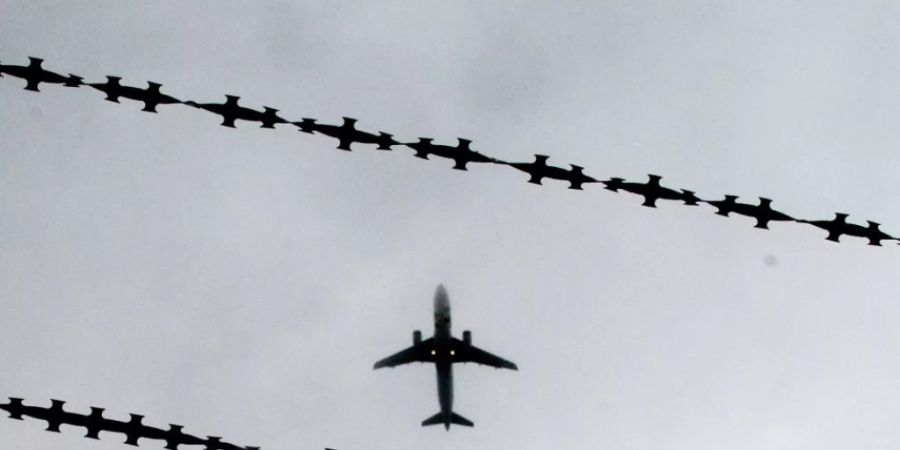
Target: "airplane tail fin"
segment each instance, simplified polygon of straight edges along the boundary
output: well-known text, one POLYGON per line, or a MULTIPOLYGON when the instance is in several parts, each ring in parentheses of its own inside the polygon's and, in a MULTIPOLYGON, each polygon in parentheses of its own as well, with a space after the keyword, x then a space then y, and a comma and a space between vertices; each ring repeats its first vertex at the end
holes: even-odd
MULTIPOLYGON (((453 424, 464 426, 473 427, 474 423, 465 418, 460 415, 455 413, 451 413, 449 422, 453 424)), ((421 425, 424 426, 436 425, 445 423, 443 414, 439 412, 436 414, 423 421, 421 425)))

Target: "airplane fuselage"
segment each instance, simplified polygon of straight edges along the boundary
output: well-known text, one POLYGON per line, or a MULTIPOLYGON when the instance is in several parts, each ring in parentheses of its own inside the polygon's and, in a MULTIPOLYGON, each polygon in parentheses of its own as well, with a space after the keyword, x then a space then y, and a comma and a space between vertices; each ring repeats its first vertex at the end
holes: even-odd
POLYGON ((435 294, 434 305, 434 353, 439 403, 444 425, 447 429, 450 423, 453 403, 453 384, 452 361, 455 352, 452 348, 451 319, 449 299, 445 290, 441 286, 435 294))

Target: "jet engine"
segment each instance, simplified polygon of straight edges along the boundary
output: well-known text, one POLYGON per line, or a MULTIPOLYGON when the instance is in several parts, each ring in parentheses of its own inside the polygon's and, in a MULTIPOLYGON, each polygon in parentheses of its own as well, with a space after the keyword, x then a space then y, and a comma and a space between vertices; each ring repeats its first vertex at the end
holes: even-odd
POLYGON ((464 330, 462 336, 464 341, 466 345, 471 345, 471 331, 468 330, 464 330))
POLYGON ((413 333, 413 344, 416 345, 420 344, 422 340, 422 334, 420 330, 415 330, 413 333))

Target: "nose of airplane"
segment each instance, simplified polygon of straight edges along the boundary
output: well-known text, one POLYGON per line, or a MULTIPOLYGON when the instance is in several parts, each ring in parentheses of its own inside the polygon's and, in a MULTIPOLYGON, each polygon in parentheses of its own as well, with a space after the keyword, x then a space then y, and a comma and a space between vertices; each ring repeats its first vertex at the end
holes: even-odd
POLYGON ((434 308, 435 312, 441 312, 439 313, 449 312, 449 298, 446 290, 442 284, 437 287, 435 294, 434 301, 434 308))

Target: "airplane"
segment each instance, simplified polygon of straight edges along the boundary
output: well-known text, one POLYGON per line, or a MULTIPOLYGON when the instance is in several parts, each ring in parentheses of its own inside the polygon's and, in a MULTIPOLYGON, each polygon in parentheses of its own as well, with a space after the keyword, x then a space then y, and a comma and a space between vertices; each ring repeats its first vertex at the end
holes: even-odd
POLYGON ((518 370, 516 364, 480 349, 472 345, 471 332, 467 330, 462 332, 462 340, 453 337, 451 333, 451 320, 449 298, 446 290, 443 285, 439 285, 435 293, 434 302, 434 336, 423 341, 421 330, 413 331, 413 345, 397 353, 380 360, 374 364, 373 369, 396 366, 415 362, 435 364, 437 375, 437 383, 440 412, 424 420, 420 425, 425 426, 443 424, 446 430, 453 424, 471 427, 475 424, 453 411, 453 387, 452 364, 457 363, 465 363, 470 362, 500 368, 518 370))

